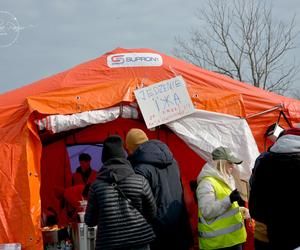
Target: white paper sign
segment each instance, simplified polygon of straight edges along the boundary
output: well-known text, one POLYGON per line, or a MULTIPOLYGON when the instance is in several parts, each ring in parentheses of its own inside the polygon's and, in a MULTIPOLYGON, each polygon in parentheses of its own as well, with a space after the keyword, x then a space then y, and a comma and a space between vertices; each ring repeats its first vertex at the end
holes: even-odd
POLYGON ((181 75, 177 77, 163 81, 159 82, 148 87, 143 88, 135 90, 134 93, 140 108, 147 127, 148 128, 152 128, 159 125, 167 123, 193 113, 195 111, 194 106, 191 100, 188 92, 186 86, 185 82, 181 75))

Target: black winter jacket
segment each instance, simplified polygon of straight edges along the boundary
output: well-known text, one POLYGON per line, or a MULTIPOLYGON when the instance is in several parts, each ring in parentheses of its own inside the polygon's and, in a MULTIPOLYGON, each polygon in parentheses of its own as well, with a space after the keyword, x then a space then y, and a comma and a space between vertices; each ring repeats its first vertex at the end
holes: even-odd
POLYGON ((89 193, 88 202, 85 217, 85 223, 89 226, 93 226, 97 225, 97 232, 96 249, 106 250, 107 249, 125 249, 135 246, 147 244, 154 240, 154 234, 152 228, 144 218, 145 217, 150 223, 156 215, 156 207, 153 195, 151 189, 147 180, 142 176, 135 174, 129 162, 125 159, 116 158, 107 161, 99 173, 95 182, 91 185, 89 193), (131 200, 131 204, 125 199, 115 187, 115 182, 127 198, 131 200), (143 218, 140 213, 144 215, 143 218))
POLYGON ((259 160, 252 178, 249 206, 251 216, 255 219, 266 224, 271 249, 280 249, 291 250, 300 246, 299 228, 300 222, 300 218, 299 214, 300 208, 299 202, 300 162, 300 136, 290 135, 284 135, 277 140, 275 144, 271 147, 270 152, 262 156, 259 160))
POLYGON ((157 215, 153 225, 157 239, 151 249, 157 249, 161 250, 166 249, 170 249, 174 250, 179 249, 188 249, 192 239, 191 229, 189 225, 187 212, 183 198, 183 191, 181 183, 179 167, 167 145, 158 140, 149 140, 138 147, 128 158, 132 165, 136 173, 144 176, 148 180, 155 198, 157 207, 157 215))

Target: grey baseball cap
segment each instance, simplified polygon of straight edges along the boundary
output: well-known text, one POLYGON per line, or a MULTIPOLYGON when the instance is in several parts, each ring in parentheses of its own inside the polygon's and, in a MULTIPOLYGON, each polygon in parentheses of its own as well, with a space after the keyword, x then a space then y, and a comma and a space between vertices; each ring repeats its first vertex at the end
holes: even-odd
POLYGON ((241 164, 243 161, 235 157, 232 153, 229 148, 223 147, 222 146, 213 150, 212 155, 213 160, 226 160, 232 163, 237 164, 241 164))

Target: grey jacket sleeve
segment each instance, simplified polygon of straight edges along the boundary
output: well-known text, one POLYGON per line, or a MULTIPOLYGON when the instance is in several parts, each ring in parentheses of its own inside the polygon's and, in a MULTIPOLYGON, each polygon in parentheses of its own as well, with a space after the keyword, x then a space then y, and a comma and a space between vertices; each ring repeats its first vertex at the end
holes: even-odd
POLYGON ((230 201, 229 196, 227 196, 223 199, 221 200, 217 200, 216 197, 214 189, 211 183, 207 180, 202 180, 198 185, 197 189, 197 193, 198 207, 202 213, 204 218, 209 220, 221 215, 222 214, 231 206, 231 202, 230 201))
POLYGON ((91 186, 89 192, 88 199, 88 203, 86 209, 84 220, 85 224, 86 224, 91 227, 94 226, 96 226, 98 223, 98 215, 99 211, 98 208, 97 199, 93 186, 91 186))

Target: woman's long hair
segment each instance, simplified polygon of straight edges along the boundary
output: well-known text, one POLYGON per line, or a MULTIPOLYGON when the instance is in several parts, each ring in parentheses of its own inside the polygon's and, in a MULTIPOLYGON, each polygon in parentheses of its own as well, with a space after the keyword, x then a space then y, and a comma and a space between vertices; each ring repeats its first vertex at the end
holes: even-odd
POLYGON ((231 188, 235 188, 235 182, 233 177, 232 174, 227 171, 227 167, 228 161, 226 160, 214 160, 213 163, 214 167, 218 170, 226 182, 231 188))

